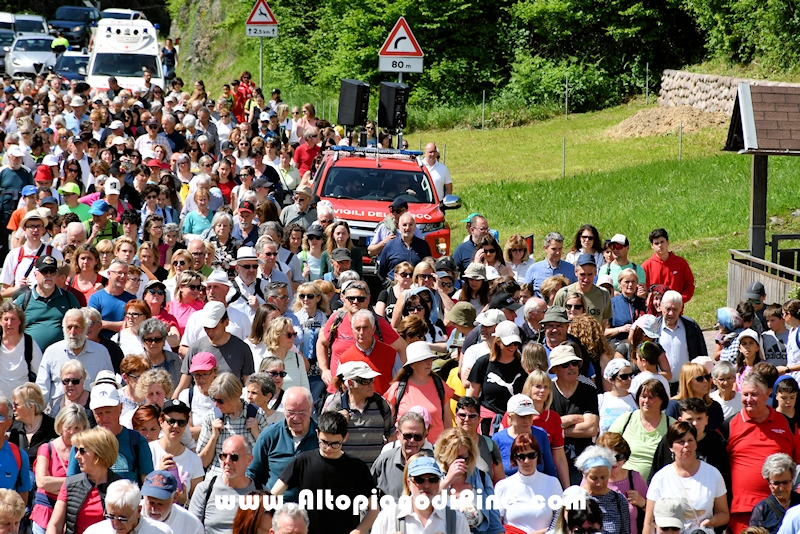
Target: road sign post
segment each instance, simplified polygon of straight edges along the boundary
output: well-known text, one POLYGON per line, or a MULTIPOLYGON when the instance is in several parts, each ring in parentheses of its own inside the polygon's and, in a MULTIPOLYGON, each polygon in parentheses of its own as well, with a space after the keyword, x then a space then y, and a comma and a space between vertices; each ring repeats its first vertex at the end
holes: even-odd
POLYGON ((278 23, 273 13, 265 0, 257 0, 245 24, 246 28, 246 36, 251 37, 259 37, 259 86, 263 88, 263 37, 278 37, 278 23))

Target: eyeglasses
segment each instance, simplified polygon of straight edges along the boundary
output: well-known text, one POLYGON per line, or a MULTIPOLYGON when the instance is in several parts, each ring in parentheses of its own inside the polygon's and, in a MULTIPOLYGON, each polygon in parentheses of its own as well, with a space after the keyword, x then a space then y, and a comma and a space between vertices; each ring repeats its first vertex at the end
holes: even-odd
POLYGON ((411 477, 414 483, 419 486, 427 482, 428 483, 434 485, 439 484, 440 480, 440 477, 436 475, 432 475, 428 476, 415 476, 411 477))
POLYGON ((203 287, 202 285, 192 284, 187 284, 183 286, 186 287, 193 291, 200 291, 204 288, 203 287))
POLYGON ((615 459, 618 461, 622 461, 627 460, 627 456, 624 454, 615 454, 615 459))
POLYGON ((632 376, 632 373, 621 373, 615 376, 617 378, 624 381, 626 380, 630 380, 632 376))
POLYGON ((188 425, 188 420, 184 419, 175 419, 165 416, 164 421, 168 426, 173 426, 177 424, 180 428, 186 427, 187 423, 188 425))
POLYGON ((693 378, 698 382, 701 382, 710 381, 713 375, 709 374, 704 374, 706 375, 700 375, 693 378))
POLYGON ((268 374, 273 377, 279 377, 284 378, 287 376, 287 372, 283 371, 268 371, 268 374))
POLYGON ((121 523, 127 523, 129 522, 131 518, 130 517, 120 516, 115 516, 111 514, 105 513, 104 512, 103 517, 110 520, 115 520, 121 523))
POLYGON ((333 223, 334 221, 334 219, 319 219, 319 222, 322 223, 333 223))
POLYGON ((530 460, 534 460, 538 457, 538 453, 535 451, 528 453, 520 453, 514 456, 517 461, 530 460))
POLYGON ((367 298, 366 296, 345 296, 344 298, 348 301, 352 303, 353 302, 363 303, 366 302, 367 298))
POLYGON ((285 332, 284 334, 287 338, 292 339, 295 337, 296 337, 297 333, 293 331, 291 332, 285 332))
POLYGON ((308 415, 308 411, 297 411, 285 410, 285 415, 289 417, 295 417, 302 418, 308 415))
POLYGON ((480 415, 476 413, 456 413, 456 415, 459 419, 464 420, 468 419, 471 420, 477 419, 480 415))
POLYGON ((402 436, 404 440, 409 441, 413 440, 419 442, 423 441, 424 437, 422 434, 412 433, 403 433, 402 436))
POLYGON ((206 380, 210 378, 213 373, 212 372, 208 372, 204 373, 194 372, 195 373, 191 373, 194 379, 196 380, 200 379, 201 380, 206 380))
POLYGON ((236 265, 239 267, 246 270, 258 269, 258 265, 248 264, 243 264, 241 265, 236 265))
POLYGON ((128 381, 136 381, 139 379, 140 375, 126 374, 127 380, 128 381))
POLYGON ((374 382, 374 378, 362 378, 358 377, 360 378, 356 378, 353 380, 361 385, 366 386, 371 384, 374 382))
POLYGON ((559 367, 563 369, 567 369, 574 366, 575 367, 579 367, 580 364, 576 361, 571 361, 559 365, 559 367))
POLYGON ((584 306, 581 304, 567 304, 566 303, 565 308, 569 310, 583 310, 584 306))
POLYGON ((274 257, 278 256, 278 253, 274 252, 264 252, 263 255, 267 257, 274 257))
POLYGON ((413 312, 424 311, 426 307, 419 305, 415 306, 411 305, 407 306, 406 307, 406 311, 409 312, 413 312))
POLYGON ((176 260, 178 261, 173 261, 172 264, 174 266, 186 266, 187 264, 188 263, 184 260, 176 260))
POLYGON ((164 341, 164 337, 160 337, 150 338, 146 338, 142 340, 147 344, 155 343, 159 343, 164 341))
POLYGON ((233 462, 238 462, 240 458, 240 454, 230 453, 226 453, 222 452, 218 454, 220 461, 224 461, 229 458, 233 462))
POLYGON ((771 481, 771 480, 767 483, 771 486, 777 487, 782 486, 790 485, 792 484, 792 480, 787 480, 771 481))
POLYGON ((343 443, 342 441, 330 442, 326 440, 319 438, 319 442, 323 445, 328 448, 335 449, 340 449, 343 443))
POLYGON ((126 315, 125 316, 129 318, 137 318, 143 316, 143 314, 138 312, 128 312, 124 314, 126 315))
POLYGON ((87 452, 92 452, 92 451, 83 447, 76 447, 76 454, 78 453, 82 455, 82 456, 87 454, 87 452))
POLYGON ((147 293, 154 295, 163 296, 166 294, 165 290, 159 289, 149 288, 148 290, 147 288, 147 293))
POLYGON ((67 378, 65 378, 61 380, 61 381, 63 385, 72 385, 74 386, 79 385, 82 380, 81 378, 71 378, 73 379, 67 378))
POLYGON ((430 274, 420 274, 419 273, 418 278, 425 280, 430 280, 435 279, 435 276, 430 274))

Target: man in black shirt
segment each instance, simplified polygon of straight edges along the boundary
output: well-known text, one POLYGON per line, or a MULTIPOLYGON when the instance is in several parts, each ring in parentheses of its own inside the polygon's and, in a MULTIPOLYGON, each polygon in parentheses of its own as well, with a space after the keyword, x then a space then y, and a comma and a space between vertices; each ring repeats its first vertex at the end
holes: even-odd
POLYGON ((352 499, 358 496, 371 497, 375 483, 368 467, 363 461, 353 457, 342 451, 342 444, 347 440, 348 428, 347 419, 339 412, 329 411, 319 415, 317 434, 319 442, 319 450, 306 451, 297 455, 282 472, 271 491, 273 495, 281 495, 288 489, 297 487, 300 491, 300 502, 302 507, 305 490, 310 490, 309 500, 306 505, 310 521, 309 534, 348 534, 356 529, 362 532, 368 532, 378 514, 378 510, 369 510, 363 520, 352 510, 352 499), (348 496, 351 500, 350 507, 340 511, 336 506, 329 507, 323 502, 317 502, 318 492, 332 496, 331 502, 339 496, 348 496))

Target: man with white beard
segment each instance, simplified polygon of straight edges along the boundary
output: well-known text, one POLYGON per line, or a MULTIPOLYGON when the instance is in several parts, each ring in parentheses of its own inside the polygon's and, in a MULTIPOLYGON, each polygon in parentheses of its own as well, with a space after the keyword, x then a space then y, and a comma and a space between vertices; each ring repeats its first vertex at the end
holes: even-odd
POLYGON ((45 350, 38 370, 36 382, 44 394, 45 404, 51 399, 59 396, 64 393, 60 377, 60 370, 63 364, 72 359, 78 359, 83 365, 87 372, 86 385, 91 384, 101 370, 114 371, 108 351, 100 344, 87 339, 86 335, 87 327, 84 315, 80 309, 70 309, 66 313, 62 322, 64 339, 51 345, 45 350))

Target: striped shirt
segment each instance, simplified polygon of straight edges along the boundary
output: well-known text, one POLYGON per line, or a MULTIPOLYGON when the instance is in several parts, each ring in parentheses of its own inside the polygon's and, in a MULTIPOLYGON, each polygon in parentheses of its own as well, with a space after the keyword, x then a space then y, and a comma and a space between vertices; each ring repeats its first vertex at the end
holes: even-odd
MULTIPOLYGON (((215 451, 212 462, 208 467, 206 472, 207 478, 223 475, 219 455, 226 439, 234 435, 240 435, 244 437, 252 448, 255 444, 256 439, 250 430, 246 428, 247 416, 247 404, 241 400, 241 413, 236 419, 227 414, 223 415, 223 428, 215 443, 215 451)), ((202 451, 210 440, 212 435, 212 424, 215 418, 215 411, 211 410, 205 416, 202 423, 202 428, 197 443, 197 452, 202 451)), ((266 415, 262 409, 258 408, 256 418, 259 432, 268 426, 266 415)))
POLYGON ((389 405, 377 392, 367 399, 363 412, 351 406, 347 394, 338 392, 328 397, 323 411, 336 411, 345 410, 349 413, 348 436, 347 442, 343 446, 343 450, 352 456, 361 459, 371 468, 372 464, 379 455, 385 443, 396 432, 389 405))

